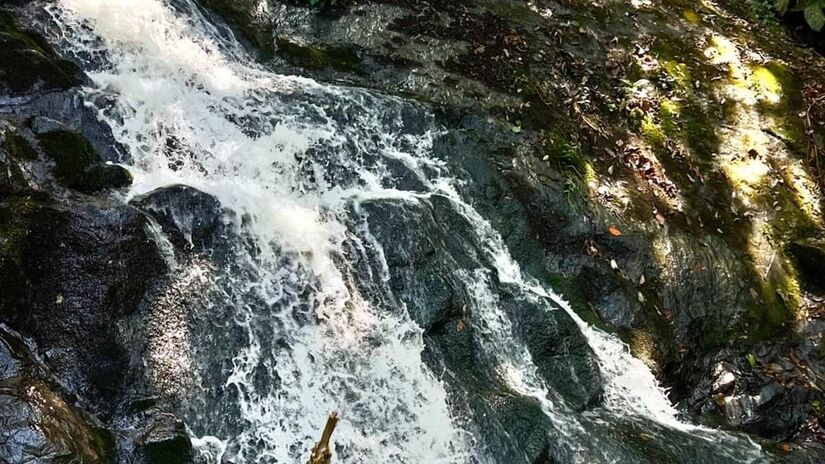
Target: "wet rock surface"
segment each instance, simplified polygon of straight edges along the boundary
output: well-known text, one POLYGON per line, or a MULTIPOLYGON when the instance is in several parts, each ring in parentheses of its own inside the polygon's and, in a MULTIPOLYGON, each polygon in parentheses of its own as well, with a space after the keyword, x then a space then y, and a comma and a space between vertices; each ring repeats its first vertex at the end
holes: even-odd
MULTIPOLYGON (((448 369, 467 390, 461 392, 475 415, 488 417, 498 423, 482 432, 499 460, 522 459, 527 456, 534 460, 547 445, 547 420, 536 401, 514 393, 485 360, 478 330, 488 330, 475 326, 485 316, 473 314, 484 309, 472 307, 474 289, 468 287, 468 282, 486 277, 474 275, 487 259, 478 243, 473 243, 471 226, 450 207, 448 199, 437 196, 417 204, 371 203, 364 205, 371 231, 379 242, 383 244, 390 274, 389 284, 415 320, 425 331, 426 358, 434 370, 448 369), (494 435, 505 431, 520 438, 514 443, 507 444, 509 437, 494 435)), ((546 307, 529 300, 520 290, 492 280, 490 304, 498 304, 516 322, 514 333, 521 338, 536 361, 541 377, 578 409, 598 402, 601 389, 601 379, 590 348, 572 321, 561 311, 548 311, 546 307), (555 361, 556 356, 564 357, 564 362, 555 361)))
POLYGON ((159 224, 169 240, 178 248, 204 253, 213 252, 220 247, 221 239, 228 235, 228 220, 216 198, 198 190, 184 185, 176 185, 161 188, 135 198, 130 203, 153 217, 159 224))
POLYGON ((28 462, 42 464, 77 461, 82 462, 110 462, 113 456, 113 435, 91 416, 65 402, 59 393, 60 385, 55 383, 56 379, 48 376, 41 360, 34 358, 32 343, 4 325, 0 323, 0 362, 4 368, 0 376, 0 416, 3 421, 0 430, 0 458, 5 462, 28 462))
POLYGON ((82 74, 74 64, 57 56, 42 36, 31 31, 22 30, 16 18, 10 13, 4 10, 0 10, 0 60, 3 64, 3 68, 0 72, 0 84, 8 95, 22 95, 33 91, 66 90, 79 83, 82 74))
MULTIPOLYGON (((641 9, 611 2, 385 0, 348 2, 312 10, 302 1, 268 2, 269 11, 258 10, 258 2, 199 1, 222 18, 274 68, 415 98, 438 109, 447 134, 436 138, 436 153, 467 181, 463 192, 494 225, 524 269, 563 294, 584 319, 619 334, 671 389, 673 398, 698 420, 752 433, 790 463, 823 460, 823 316, 821 184, 805 150, 822 144, 822 126, 798 119, 800 112, 816 115, 822 60, 799 48, 777 29, 753 24, 737 1, 708 6, 674 0, 641 9), (738 37, 744 27, 757 39, 738 37)), ((69 456, 154 462, 189 462, 192 451, 183 425, 166 411, 193 385, 183 364, 162 361, 178 346, 184 361, 198 354, 186 351, 190 309, 177 304, 198 288, 166 277, 169 261, 151 228, 158 223, 181 269, 201 269, 203 253, 219 260, 214 247, 228 234, 218 201, 185 185, 164 188, 123 204, 106 193, 130 184, 127 170, 103 161, 123 161, 122 151, 71 87, 84 79, 39 36, 22 30, 12 14, 0 10, 0 88, 4 97, 0 143, 0 318, 34 341, 41 361, 33 362, 1 345, 2 415, 9 425, 0 459, 51 463, 69 456), (47 420, 69 436, 47 435, 29 424, 47 420), (144 353, 153 353, 155 378, 144 371, 144 353), (28 390, 56 406, 46 412, 28 390), (123 432, 109 444, 106 427, 123 432), (52 442, 77 444, 54 450, 52 442)), ((550 425, 538 402, 511 390, 480 358, 465 282, 451 274, 457 269, 470 273, 486 259, 465 223, 435 198, 415 206, 366 204, 371 230, 386 247, 391 285, 425 333, 425 359, 433 370, 444 370, 457 408, 495 424, 475 431, 502 462, 564 462, 565 448, 546 436, 550 425)), ((538 364, 540 375, 577 409, 597 408, 602 381, 589 348, 569 317, 545 311, 490 275, 489 287, 516 323, 514 328, 538 364), (561 353, 572 361, 575 382, 552 361, 561 353)), ((615 431, 664 460, 673 458, 628 425, 615 431)), ((399 188, 415 191, 421 187, 401 170, 399 188)))
MULTIPOLYGON (((821 58, 793 42, 778 25, 757 24, 745 2, 728 1, 702 6, 676 0, 640 5, 599 2, 421 1, 346 2, 317 10, 289 0, 270 5, 277 57, 270 65, 325 80, 348 82, 412 97, 445 109, 442 120, 448 135, 435 141, 443 159, 468 180, 465 193, 504 236, 513 254, 530 273, 563 293, 583 318, 619 334, 671 389, 672 397, 698 419, 741 429, 769 439, 779 454, 816 460, 821 454, 821 371, 819 244, 823 233, 819 173, 808 161, 811 150, 822 150, 822 125, 799 115, 820 114, 821 58), (759 350, 798 361, 795 368, 764 375, 759 350), (718 395, 747 395, 732 406, 724 406, 718 395), (740 367, 719 378, 718 363, 740 367)), ((428 271, 430 305, 409 304, 412 316, 429 331, 445 330, 460 319, 451 285, 428 271), (450 325, 433 324, 433 318, 446 318, 450 325)), ((410 267, 433 268, 431 257, 410 267)))

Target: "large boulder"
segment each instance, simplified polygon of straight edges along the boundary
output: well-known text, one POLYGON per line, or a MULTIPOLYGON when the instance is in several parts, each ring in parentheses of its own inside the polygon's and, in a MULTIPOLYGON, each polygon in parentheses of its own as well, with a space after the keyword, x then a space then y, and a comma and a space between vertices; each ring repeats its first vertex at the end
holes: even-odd
POLYGON ((184 185, 174 185, 160 188, 134 198, 131 202, 132 205, 144 211, 156 220, 169 240, 179 249, 200 252, 211 252, 228 234, 228 222, 226 214, 215 197, 194 188, 184 185))
POLYGON ((59 202, 47 196, 31 194, 0 199, 0 235, 4 245, 0 254, 0 271, 4 277, 4 291, 0 299, 0 316, 15 327, 38 340, 60 377, 69 383, 71 389, 91 403, 96 411, 107 414, 112 412, 121 387, 120 382, 125 381, 126 356, 117 336, 117 320, 134 312, 152 283, 165 273, 165 264, 154 243, 147 233, 147 219, 137 211, 124 205, 100 199, 93 202, 59 202))
MULTIPOLYGON (((146 436, 160 437, 165 429, 157 422, 169 417, 168 404, 158 401, 149 408, 135 406, 156 394, 146 375, 143 351, 147 342, 142 314, 145 301, 164 280, 169 268, 153 233, 152 221, 144 213, 113 198, 76 192, 63 178, 56 182, 49 152, 58 156, 71 151, 38 145, 38 136, 54 137, 44 145, 67 138, 77 150, 70 153, 93 165, 104 166, 87 140, 79 134, 62 130, 58 122, 42 120, 25 127, 4 123, 0 137, 0 233, 0 274, 4 283, 0 299, 0 321, 36 341, 36 347, 28 350, 31 361, 2 363, 14 375, 2 400, 15 413, 7 416, 9 462, 21 462, 28 456, 36 462, 63 462, 69 458, 85 462, 108 462, 140 455, 146 436), (111 428, 122 432, 111 435, 111 428)), ((189 439, 178 431, 178 441, 189 439)))

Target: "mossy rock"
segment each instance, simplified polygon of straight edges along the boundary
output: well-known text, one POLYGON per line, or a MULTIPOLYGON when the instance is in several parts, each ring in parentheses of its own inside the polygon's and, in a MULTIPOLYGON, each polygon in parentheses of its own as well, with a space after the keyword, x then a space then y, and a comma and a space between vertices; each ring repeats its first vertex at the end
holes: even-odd
MULTIPOLYGON (((23 267, 33 259, 30 235, 33 231, 55 229, 62 219, 48 206, 51 200, 46 193, 33 193, 29 195, 11 195, 0 200, 0 275, 3 279, 3 290, 0 294, 0 317, 7 320, 19 314, 20 309, 25 302, 30 290, 23 267)), ((37 247, 43 247, 40 242, 37 247)))
POLYGON ((21 30, 18 26, 14 18, 8 11, 0 9, 0 86, 13 94, 22 94, 39 89, 50 90, 60 89, 65 90, 79 83, 80 71, 72 62, 58 58, 44 39, 34 32, 21 30))
POLYGON ((86 192, 94 192, 111 188, 122 188, 130 186, 133 180, 129 171, 121 166, 115 165, 97 165, 89 168, 83 177, 80 184, 76 189, 86 192))
POLYGON ((111 188, 120 188, 129 186, 133 180, 130 174, 125 168, 119 166, 102 164, 102 158, 85 137, 78 133, 66 130, 56 130, 38 135, 39 141, 47 157, 55 161, 54 173, 57 180, 68 187, 82 192, 89 193, 111 188))
POLYGON ((31 161, 37 159, 37 152, 28 140, 22 136, 14 133, 6 133, 3 147, 9 156, 21 160, 27 160, 31 161))
POLYGON ((333 69, 337 71, 355 74, 364 74, 359 57, 353 48, 343 47, 320 48, 301 45, 280 37, 276 42, 277 46, 277 54, 293 65, 310 70, 316 70, 333 69))

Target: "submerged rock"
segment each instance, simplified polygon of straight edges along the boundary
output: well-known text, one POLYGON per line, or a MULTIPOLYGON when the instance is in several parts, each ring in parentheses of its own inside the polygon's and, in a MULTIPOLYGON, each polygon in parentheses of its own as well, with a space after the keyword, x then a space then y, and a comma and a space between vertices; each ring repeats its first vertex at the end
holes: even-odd
POLYGON ((601 391, 601 379, 592 351, 572 320, 562 311, 553 309, 551 305, 531 300, 521 289, 503 284, 478 272, 489 264, 482 245, 475 242, 472 226, 453 209, 445 197, 434 196, 431 201, 416 203, 371 202, 363 205, 371 231, 383 246, 390 274, 390 285, 413 319, 425 329, 426 359, 435 372, 445 368, 455 377, 453 386, 448 386, 458 402, 466 404, 474 416, 485 417, 487 422, 480 430, 491 453, 503 462, 536 459, 549 445, 548 437, 549 423, 537 401, 514 392, 495 369, 498 344, 523 343, 534 359, 540 376, 576 408, 584 409, 598 402, 601 391), (487 319, 501 319, 512 318, 515 322, 514 327, 499 334, 491 334, 487 319), (486 299, 478 292, 490 292, 486 299))
POLYGON ((258 49, 266 56, 271 56, 274 49, 274 38, 272 28, 265 10, 267 3, 254 0, 198 0, 199 3, 216 13, 226 20, 239 32, 239 36, 258 49))

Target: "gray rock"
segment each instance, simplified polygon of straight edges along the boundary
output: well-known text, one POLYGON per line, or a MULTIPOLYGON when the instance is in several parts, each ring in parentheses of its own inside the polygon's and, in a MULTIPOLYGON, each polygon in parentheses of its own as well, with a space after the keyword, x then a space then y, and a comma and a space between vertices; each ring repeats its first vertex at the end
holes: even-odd
POLYGON ((180 249, 197 251, 201 252, 210 251, 228 235, 228 219, 219 202, 215 197, 188 186, 182 185, 174 185, 157 189, 133 199, 131 204, 152 216, 160 225, 163 231, 174 245, 180 249))
POLYGON ((192 462, 193 456, 192 446, 183 423, 170 415, 159 415, 154 417, 154 422, 149 426, 149 430, 143 438, 140 450, 144 456, 145 464, 186 464, 192 462))

